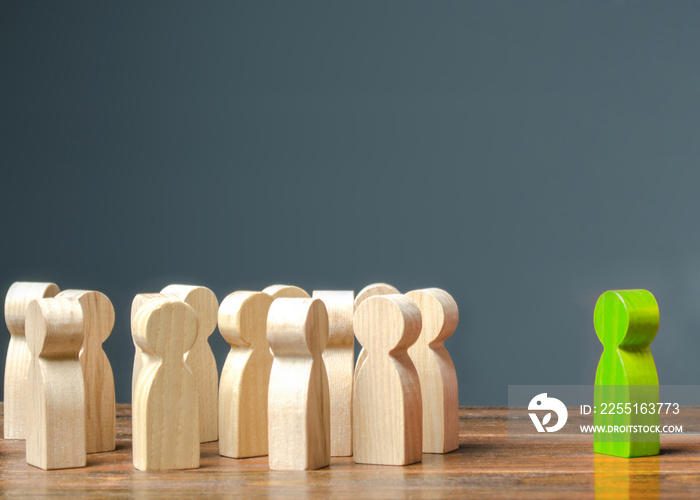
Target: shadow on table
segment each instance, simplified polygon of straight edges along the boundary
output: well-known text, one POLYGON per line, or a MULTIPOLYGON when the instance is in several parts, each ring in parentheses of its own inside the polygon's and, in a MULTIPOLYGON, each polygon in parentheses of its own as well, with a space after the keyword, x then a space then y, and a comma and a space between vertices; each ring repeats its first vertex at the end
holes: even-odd
POLYGON ((609 499, 637 499, 641 498, 650 499, 659 498, 660 488, 659 456, 636 458, 631 459, 597 454, 594 457, 594 488, 596 500, 609 499))

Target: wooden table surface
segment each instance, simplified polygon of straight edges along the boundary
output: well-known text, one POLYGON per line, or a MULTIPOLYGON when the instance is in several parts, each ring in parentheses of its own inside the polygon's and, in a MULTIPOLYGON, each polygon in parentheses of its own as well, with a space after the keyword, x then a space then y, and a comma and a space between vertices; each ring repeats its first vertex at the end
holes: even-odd
POLYGON ((44 472, 26 464, 24 441, 2 441, 0 445, 0 493, 8 497, 33 497, 49 494, 71 497, 86 495, 93 497, 211 497, 234 496, 246 497, 387 498, 631 498, 700 497, 700 439, 677 442, 662 440, 662 455, 629 460, 592 454, 592 443, 558 443, 540 444, 509 442, 507 438, 507 412, 506 408, 466 407, 460 408, 460 449, 447 455, 424 455, 422 463, 404 467, 356 465, 351 458, 333 458, 330 467, 312 472, 277 472, 268 470, 266 457, 238 460, 221 457, 217 452, 217 443, 202 444, 201 468, 196 470, 153 473, 137 471, 132 467, 130 409, 129 405, 118 405, 117 428, 117 448, 115 452, 88 455, 86 468, 44 472))

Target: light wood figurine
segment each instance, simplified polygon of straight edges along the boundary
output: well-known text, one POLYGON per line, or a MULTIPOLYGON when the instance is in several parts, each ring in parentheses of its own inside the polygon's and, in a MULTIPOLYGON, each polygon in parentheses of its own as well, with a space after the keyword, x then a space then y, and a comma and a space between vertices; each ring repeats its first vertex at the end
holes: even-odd
POLYGON ((162 298, 163 296, 158 293, 138 293, 131 302, 131 323, 132 339, 134 343, 134 366, 131 375, 131 397, 132 405, 136 394, 136 383, 139 378, 143 364, 143 354, 140 347, 136 343, 133 333, 137 329, 134 321, 136 314, 143 305, 150 300, 162 298))
POLYGON ((400 291, 391 285, 384 283, 376 283, 365 286, 357 295, 354 302, 354 309, 356 310, 362 302, 371 297, 382 295, 400 294, 400 291))
POLYGON ((331 456, 352 456, 352 402, 354 363, 353 311, 354 293, 350 291, 313 291, 313 297, 321 299, 324 303, 328 314, 329 328, 329 339, 326 348, 323 352, 323 357, 328 379, 330 395, 331 456))
POLYGON ((459 319, 458 305, 450 295, 441 289, 431 288, 409 292, 405 295, 421 309, 422 327, 419 340, 407 350, 418 372, 421 387, 423 420, 423 453, 446 453, 459 448, 458 423, 458 387, 457 376, 453 362, 443 342, 455 332, 459 319))
POLYGON ((267 336, 274 355, 268 394, 268 425, 269 465, 272 470, 313 470, 328 466, 330 462, 330 423, 329 390, 322 354, 328 340, 328 316, 323 302, 317 299, 281 298, 273 301, 268 314, 267 336))
POLYGON ((81 305, 83 317, 83 343, 79 357, 83 373, 85 391, 86 453, 95 453, 115 450, 116 445, 116 432, 115 391, 113 373, 110 363, 102 348, 102 344, 110 335, 114 326, 115 314, 111 301, 103 294, 96 291, 68 290, 62 292, 57 296, 77 299, 81 305))
POLYGON ((135 318, 138 311, 146 302, 163 297, 161 294, 155 293, 142 293, 135 296, 132 302, 130 317, 132 336, 135 352, 132 373, 132 384, 131 397, 132 405, 135 398, 135 392, 136 386, 143 364, 143 354, 140 347, 137 344, 133 335, 135 331, 135 318))
POLYGON ((161 294, 172 295, 182 300, 193 308, 197 314, 199 327, 197 339, 193 347, 186 353, 184 358, 187 365, 194 375, 197 388, 197 395, 199 403, 200 442, 209 442, 218 440, 218 380, 219 376, 215 358, 208 342, 217 325, 218 301, 214 293, 209 289, 202 286, 170 285, 161 290, 161 294))
POLYGON ((421 314, 416 304, 403 295, 386 295, 368 298, 357 309, 354 316, 354 329, 356 337, 367 353, 366 360, 356 373, 353 401, 353 431, 354 459, 355 463, 390 465, 406 465, 422 460, 422 402, 420 382, 416 369, 406 351, 418 338, 421 328, 421 314))
POLYGON ((194 376, 185 363, 183 356, 195 343, 198 333, 197 313, 188 304, 175 298, 164 297, 146 302, 138 311, 135 320, 134 338, 144 354, 144 363, 138 379, 133 404, 132 430, 133 434, 133 461, 136 468, 144 471, 190 469, 200 467, 199 413, 194 376))
MULTIPOLYGON (((400 294, 399 290, 391 285, 384 283, 374 283, 376 284, 371 284, 362 289, 357 295, 354 302, 354 310, 356 311, 360 304, 369 298, 382 295, 400 294)), ((362 364, 365 362, 367 356, 364 348, 361 348, 356 364, 354 375, 356 384, 356 377, 362 364)))
POLYGON ((4 308, 6 324, 11 335, 8 348, 5 366, 4 385, 4 439, 26 439, 26 412, 27 382, 31 357, 25 336, 25 321, 27 309, 30 302, 36 299, 53 297, 59 293, 59 287, 52 283, 16 282, 11 285, 7 293, 4 308))
POLYGON ((273 299, 268 293, 260 292, 239 291, 228 295, 221 303, 218 316, 219 331, 231 347, 223 368, 219 391, 219 454, 226 457, 241 458, 267 455, 268 451, 267 417, 268 389, 273 358, 266 335, 267 319, 268 312, 273 299))
POLYGON ((291 285, 286 285, 279 284, 266 287, 262 292, 269 294, 273 299, 282 298, 310 298, 309 294, 301 288, 291 285))
POLYGON ((81 467, 86 465, 85 397, 83 376, 78 354, 83 344, 83 313, 79 302, 73 298, 55 298, 36 299, 30 303, 27 311, 26 328, 27 342, 32 356, 27 387, 27 420, 26 459, 28 464, 45 470, 81 467))

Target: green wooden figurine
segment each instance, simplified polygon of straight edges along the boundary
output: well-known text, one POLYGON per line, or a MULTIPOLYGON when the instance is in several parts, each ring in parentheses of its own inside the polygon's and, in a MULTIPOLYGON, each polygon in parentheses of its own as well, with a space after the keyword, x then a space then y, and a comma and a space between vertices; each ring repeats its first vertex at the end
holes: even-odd
POLYGON ((660 448, 658 426, 660 422, 658 377, 650 346, 656 335, 659 325, 659 314, 658 305, 653 295, 645 290, 619 290, 603 292, 596 304, 594 314, 594 324, 596 332, 604 347, 597 369, 595 383, 595 406, 594 425, 605 426, 614 432, 595 432, 594 452, 628 458, 645 456, 658 455, 660 448), (638 426, 634 430, 628 426, 638 426))

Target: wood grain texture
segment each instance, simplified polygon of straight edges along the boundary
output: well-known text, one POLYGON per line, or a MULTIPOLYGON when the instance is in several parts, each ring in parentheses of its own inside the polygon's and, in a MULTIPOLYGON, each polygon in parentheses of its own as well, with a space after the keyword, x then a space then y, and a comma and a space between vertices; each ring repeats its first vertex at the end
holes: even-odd
POLYGON ((143 363, 143 354, 140 347, 136 343, 134 334, 135 330, 135 324, 134 320, 139 309, 147 302, 154 299, 162 298, 162 295, 157 293, 144 293, 140 294, 137 294, 132 301, 130 317, 130 321, 133 343, 135 351, 132 373, 132 380, 131 401, 133 402, 135 398, 135 393, 136 385, 143 363))
POLYGON ((195 378, 199 408, 200 436, 200 442, 218 441, 218 382, 219 376, 215 358, 209 344, 208 339, 216 329, 219 304, 215 295, 210 289, 200 286, 176 285, 170 285, 161 290, 161 294, 173 295, 191 306, 197 314, 199 327, 197 339, 193 347, 185 355, 185 362, 192 372, 195 378))
MULTIPOLYGON (((652 459, 645 463, 640 463, 636 460, 626 460, 616 457, 596 454, 594 458, 594 494, 596 499, 656 499, 661 498, 661 488, 659 460, 652 459)), ((671 495, 667 489, 663 498, 678 497, 675 492, 671 495)))
POLYGON ((27 418, 26 458, 28 464, 46 470, 86 466, 85 396, 83 376, 79 356, 83 341, 83 315, 80 303, 74 298, 55 297, 33 300, 27 309, 26 330, 28 347, 32 356, 27 387, 28 395, 27 418))
MULTIPOLYGON (((655 297, 647 290, 617 290, 604 292, 597 301, 594 312, 594 328, 604 348, 596 373, 594 398, 596 407, 602 410, 602 403, 640 405, 659 404, 658 377, 650 346, 656 335, 659 327, 659 310, 655 297)), ((629 458, 634 457, 657 455, 660 449, 659 433, 623 433, 596 434, 594 448, 597 453, 629 458)), ((594 425, 641 426, 658 426, 661 420, 658 413, 605 414, 598 410, 594 416, 594 425)))
POLYGON ((289 285, 278 284, 266 287, 262 292, 269 294, 273 299, 282 298, 309 298, 309 294, 301 288, 295 286, 289 285))
POLYGON ((354 291, 313 291, 313 298, 321 299, 324 303, 328 314, 329 330, 329 337, 327 345, 323 353, 323 358, 328 378, 330 401, 331 456, 351 456, 353 452, 352 439, 352 400, 354 369, 354 335, 353 331, 354 291))
POLYGON ((268 393, 268 443, 269 465, 272 470, 313 470, 328 466, 330 462, 330 415, 328 382, 322 355, 328 340, 328 315, 323 302, 318 299, 294 298, 278 298, 273 301, 268 314, 267 335, 274 356, 268 393))
POLYGON ((109 361, 101 345, 110 335, 114 326, 115 314, 111 301, 103 294, 96 291, 68 290, 59 293, 58 297, 76 298, 80 304, 83 316, 83 344, 79 354, 85 389, 86 453, 94 453, 114 450, 116 445, 116 435, 115 392, 113 372, 109 361))
POLYGON ((136 468, 143 471, 188 469, 200 467, 199 413, 195 379, 183 358, 184 354, 192 348, 198 336, 198 318, 193 308, 177 298, 164 297, 146 302, 138 311, 135 320, 134 338, 144 354, 144 363, 137 383, 134 404, 133 435, 133 463, 136 468))
POLYGON ((355 311, 359 306, 359 305, 367 299, 372 297, 381 295, 400 294, 401 292, 392 285, 384 283, 375 283, 365 286, 356 296, 354 303, 355 311))
POLYGON ((455 367, 451 357, 444 345, 444 341, 454 333, 459 320, 458 306, 450 294, 441 289, 430 288, 410 292, 405 295, 420 308, 422 322, 421 333, 415 344, 408 349, 408 353, 416 368, 420 380, 422 400, 423 422, 423 453, 448 453, 459 447, 458 433, 458 382, 455 367))
POLYGON ((231 347, 223 368, 219 390, 219 453, 224 456, 235 458, 242 458, 268 455, 267 419, 268 389, 273 358, 266 335, 267 319, 268 312, 273 299, 268 293, 261 292, 239 291, 229 295, 222 301, 218 315, 219 331, 231 347))
MULTIPOLYGON (((354 464, 352 457, 332 457, 330 467, 307 473, 268 470, 268 457, 235 460, 218 455, 216 443, 202 444, 201 469, 144 473, 133 468, 131 454, 131 413, 129 405, 117 404, 117 450, 112 452, 87 455, 87 468, 46 472, 26 465, 24 441, 0 440, 0 473, 2 477, 1 495, 10 498, 34 498, 51 495, 66 498, 86 497, 100 499, 135 497, 143 499, 221 497, 236 495, 247 498, 380 499, 413 498, 428 499, 500 498, 537 499, 698 498, 700 494, 700 448, 695 440, 662 435, 662 453, 657 456, 628 459, 594 454, 591 442, 543 442, 536 444, 508 441, 507 436, 507 409, 496 407, 460 407, 460 448, 449 454, 424 454, 422 462, 404 467, 388 467, 354 464)), ((684 407, 683 411, 692 422, 700 418, 700 408, 684 407)))
POLYGON ((421 318, 420 311, 415 303, 403 295, 384 295, 369 298, 360 304, 354 314, 354 329, 356 337, 367 353, 367 358, 356 374, 353 402, 353 430, 354 460, 358 463, 385 465, 405 465, 421 461, 422 455, 422 406, 421 389, 417 371, 406 350, 417 340, 421 330, 421 318))
POLYGON ((31 359, 25 336, 25 324, 26 312, 29 304, 33 299, 54 297, 60 291, 57 285, 50 283, 16 282, 11 285, 7 293, 4 306, 5 321, 11 336, 6 357, 4 377, 4 404, 5 412, 4 439, 25 439, 27 381, 31 359))
MULTIPOLYGON (((399 294, 401 293, 393 286, 385 283, 376 283, 365 286, 357 295, 354 302, 354 310, 356 311, 360 304, 369 298, 382 295, 399 294)), ((366 354, 364 348, 361 348, 356 364, 354 375, 355 379, 354 383, 356 383, 356 377, 360 368, 366 359, 366 354)))

